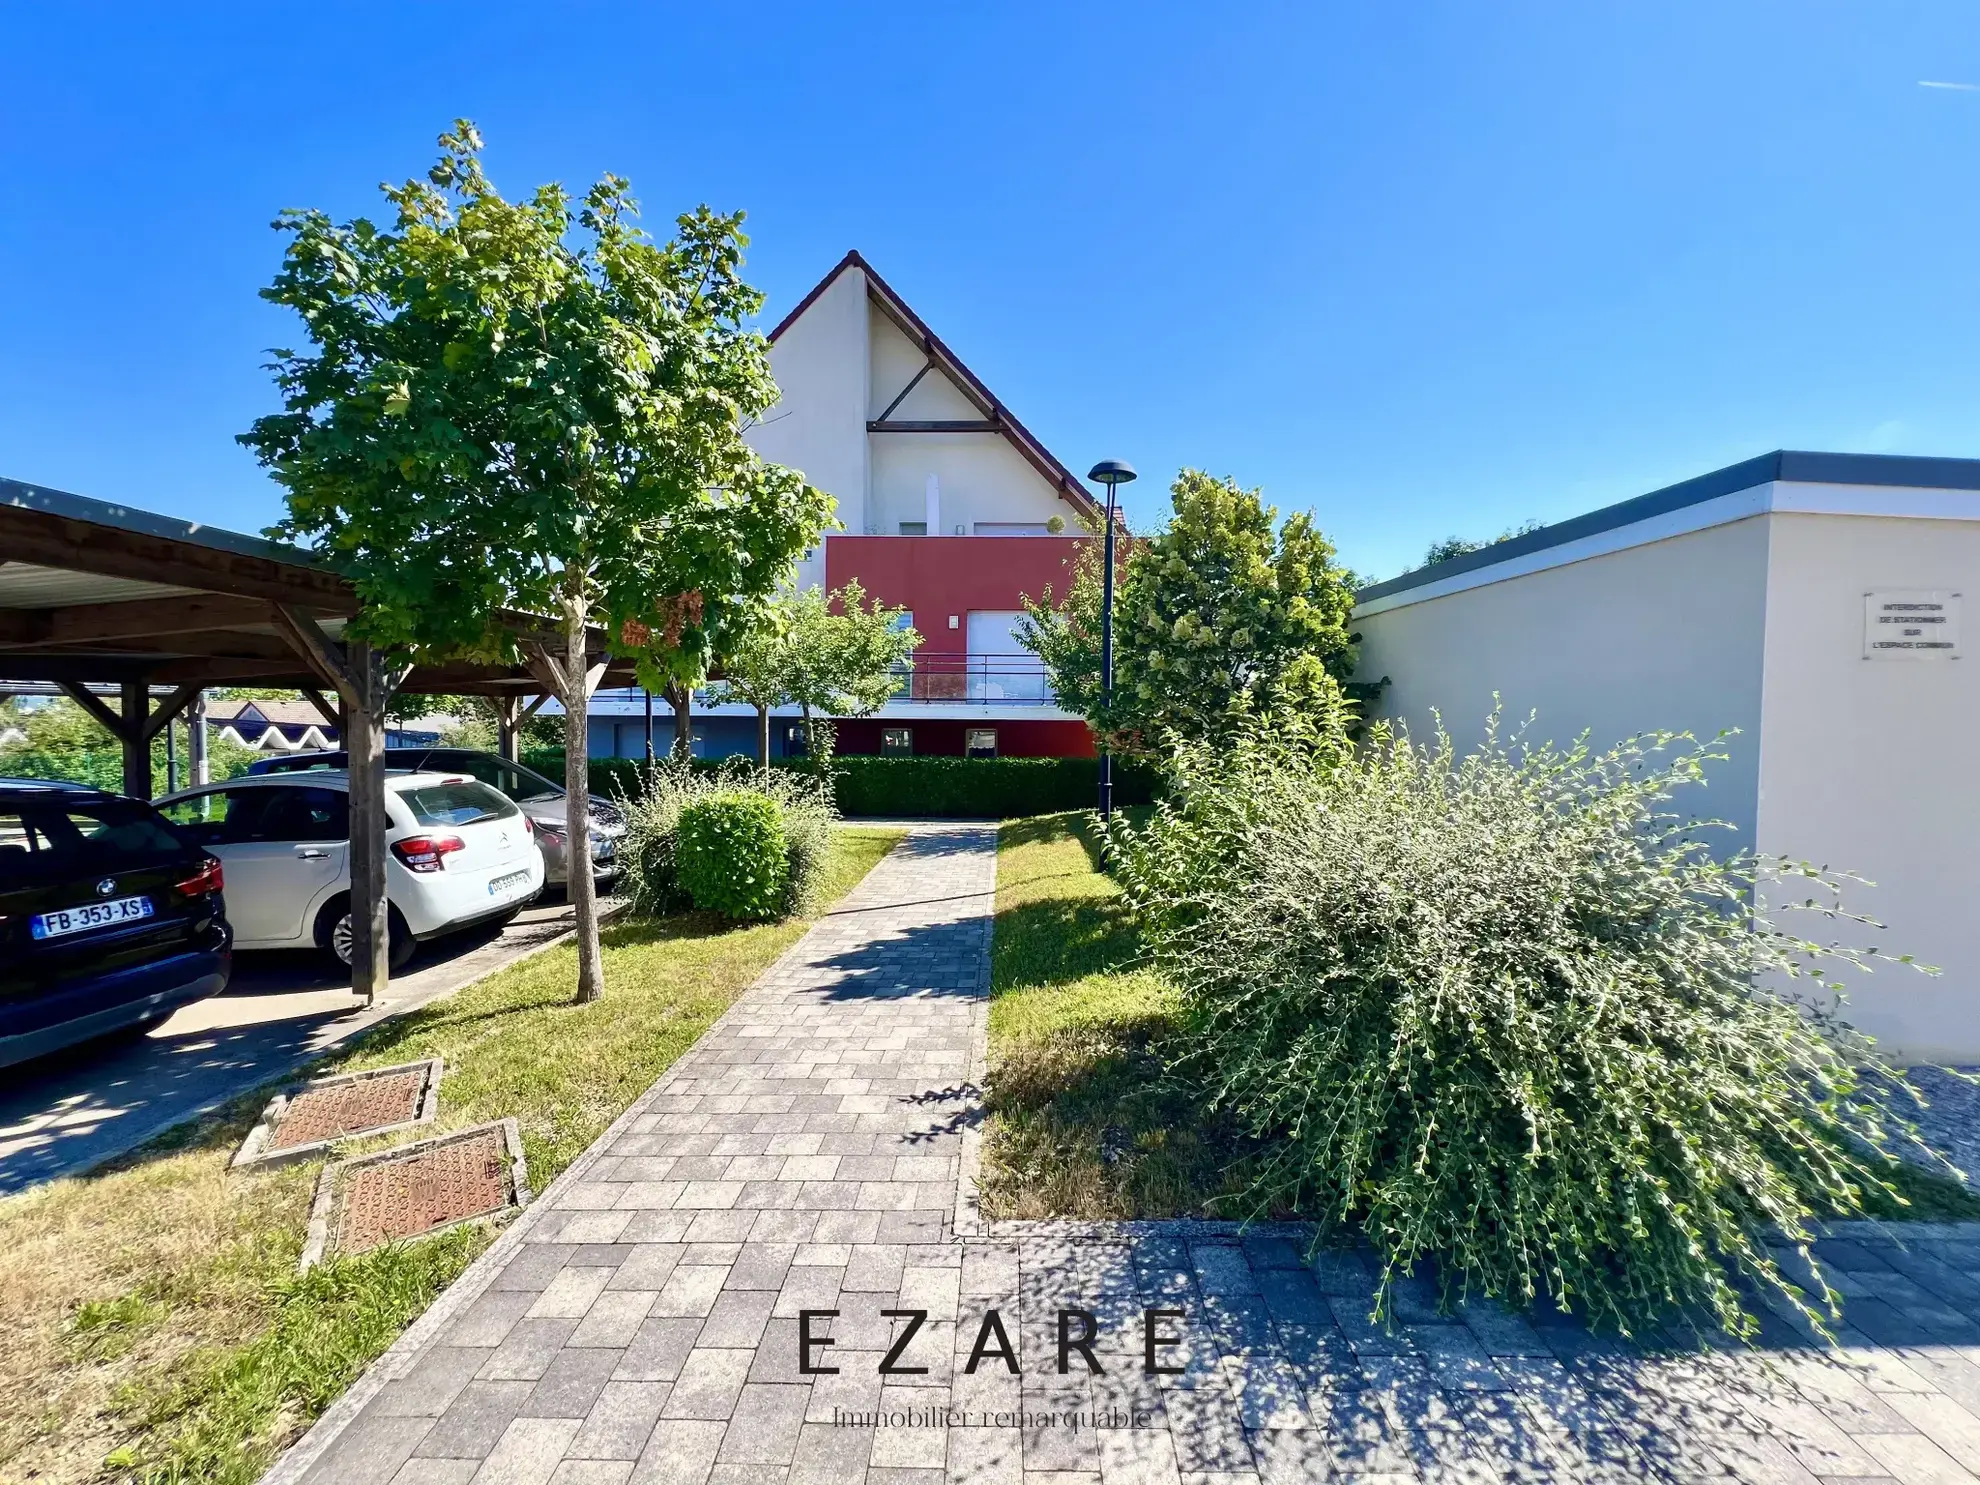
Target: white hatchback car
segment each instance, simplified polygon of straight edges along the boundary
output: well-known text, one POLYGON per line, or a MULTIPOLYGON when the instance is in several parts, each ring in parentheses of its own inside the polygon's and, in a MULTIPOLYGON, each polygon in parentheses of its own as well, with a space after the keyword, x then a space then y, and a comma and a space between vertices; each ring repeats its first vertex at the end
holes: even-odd
MULTIPOLYGON (((189 837, 221 860, 227 872, 227 914, 240 950, 318 946, 348 964, 352 948, 349 903, 349 773, 339 769, 299 775, 246 776, 218 785, 173 793, 153 803, 189 837)), ((435 773, 388 773, 385 780, 387 816, 387 880, 393 969, 403 964, 418 942, 481 924, 506 922, 540 892, 544 878, 543 859, 527 821, 509 798, 473 778, 435 773)))

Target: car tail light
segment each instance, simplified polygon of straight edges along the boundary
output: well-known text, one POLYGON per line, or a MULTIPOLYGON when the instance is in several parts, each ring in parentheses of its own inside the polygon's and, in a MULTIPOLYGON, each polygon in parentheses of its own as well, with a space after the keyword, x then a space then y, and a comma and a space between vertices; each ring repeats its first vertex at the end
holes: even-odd
POLYGON ((223 892, 224 878, 222 863, 216 858, 206 857, 195 874, 175 884, 175 890, 188 898, 223 892))
POLYGON ((419 873, 439 872, 445 867, 445 855, 466 849, 460 837, 452 835, 432 836, 418 835, 401 839, 391 845, 391 850, 408 870, 419 873))

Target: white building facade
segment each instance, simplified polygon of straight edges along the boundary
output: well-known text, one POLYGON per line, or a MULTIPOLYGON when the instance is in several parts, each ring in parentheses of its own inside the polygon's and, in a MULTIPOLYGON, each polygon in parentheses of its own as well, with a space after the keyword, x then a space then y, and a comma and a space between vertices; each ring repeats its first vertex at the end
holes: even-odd
POLYGON ((1691 731, 1704 741, 1735 727, 1705 791, 1678 800, 1682 808, 1734 824, 1740 845, 1865 876, 1845 905, 1880 920, 1887 930, 1838 935, 1940 968, 1932 979, 1895 964, 1851 985, 1845 1017, 1901 1059, 1980 1063, 1980 783, 1973 760, 1980 729, 1980 684, 1961 624, 1965 596, 1980 585, 1980 461, 1778 452, 1362 590, 1354 619, 1363 636, 1359 674, 1392 678, 1376 711, 1426 736, 1436 712, 1461 746, 1475 741, 1498 696, 1508 722, 1537 712, 1532 735, 1565 741, 1586 730, 1598 747, 1656 729, 1691 731))

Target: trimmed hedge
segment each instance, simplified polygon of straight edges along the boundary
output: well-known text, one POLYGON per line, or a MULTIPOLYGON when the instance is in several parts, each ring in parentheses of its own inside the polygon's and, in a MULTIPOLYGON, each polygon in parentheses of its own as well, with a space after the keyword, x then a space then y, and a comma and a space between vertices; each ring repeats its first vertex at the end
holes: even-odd
MULTIPOLYGON (((835 759, 835 796, 842 815, 973 818, 1002 818, 1035 815, 1094 807, 1097 801, 1098 760, 1093 758, 1001 758, 841 756, 835 759)), ((1117 758, 1113 768, 1116 805, 1146 804, 1154 797, 1156 774, 1145 765, 1117 758)))
MULTIPOLYGON (((841 754, 833 760, 836 806, 843 816, 970 818, 1007 818, 1094 807, 1097 798, 1098 760, 1093 758, 1032 758, 886 757, 841 754)), ((590 762, 590 787, 600 798, 635 797, 640 791, 641 759, 601 758, 590 762)), ((1139 760, 1114 760, 1115 804, 1123 806, 1150 803, 1157 792, 1157 771, 1139 760)), ((525 765, 556 780, 563 779, 561 751, 537 748, 523 755, 525 765)), ((772 767, 803 770, 804 761, 778 759, 772 767)), ((715 768, 717 760, 695 760, 697 767, 715 768)))

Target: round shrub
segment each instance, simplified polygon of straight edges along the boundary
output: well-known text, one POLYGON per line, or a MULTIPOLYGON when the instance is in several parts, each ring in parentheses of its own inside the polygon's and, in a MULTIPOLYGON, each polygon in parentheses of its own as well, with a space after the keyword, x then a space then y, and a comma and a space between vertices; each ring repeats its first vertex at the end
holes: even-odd
POLYGON ((828 782, 780 768, 764 772, 745 759, 733 759, 715 767, 669 761, 641 773, 638 795, 619 793, 616 800, 627 825, 617 851, 622 873, 619 889, 637 915, 652 917, 689 907, 693 900, 677 869, 682 813, 694 802, 715 796, 748 795, 765 799, 776 807, 783 835, 786 863, 783 897, 773 917, 786 917, 815 907, 829 859, 835 815, 828 782))
POLYGON ((1705 826, 1667 811, 1673 789, 1698 782, 1712 754, 1673 736, 1648 737, 1607 752, 1503 745, 1494 730, 1480 750, 1460 758, 1444 736, 1427 749, 1377 729, 1365 747, 1294 745, 1255 731, 1222 749, 1180 748, 1167 800, 1144 830, 1118 823, 1112 840, 1120 876, 1158 965, 1184 994, 1191 1039, 1185 1069, 1272 1152, 1250 1197, 1258 1211, 1293 1210, 1362 1231, 1387 1257, 1379 1308, 1394 1276, 1430 1259, 1450 1299, 1469 1289, 1521 1306, 1541 1298, 1629 1331, 1678 1306, 1736 1333, 1751 1333, 1736 1277, 1769 1286, 1819 1324, 1835 1299, 1817 1273, 1812 1297, 1789 1283, 1768 1245, 1808 1241, 1810 1217, 1860 1212, 1867 1191, 1902 1200, 1886 1177, 1902 1082, 1834 1014, 1834 967, 1865 969, 1867 955, 1832 943, 1861 931, 1839 905, 1837 880, 1803 864, 1712 852, 1705 826), (1802 935, 1776 927, 1767 914, 1786 905, 1817 921, 1802 935))
POLYGON ((710 794, 688 801, 680 811, 675 865, 680 884, 698 908, 740 921, 760 921, 782 916, 787 902, 791 866, 778 802, 761 793, 736 791, 710 794))

